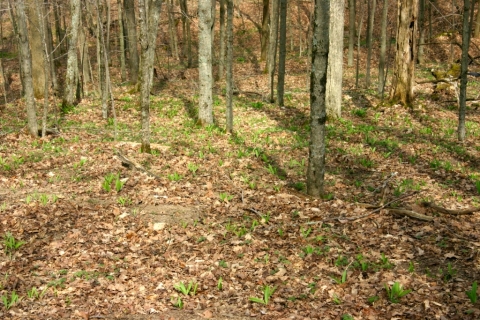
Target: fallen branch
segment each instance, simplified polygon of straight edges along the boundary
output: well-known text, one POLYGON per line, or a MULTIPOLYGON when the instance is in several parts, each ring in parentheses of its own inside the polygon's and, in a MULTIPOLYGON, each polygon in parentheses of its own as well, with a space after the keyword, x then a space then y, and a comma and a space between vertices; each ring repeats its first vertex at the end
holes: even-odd
POLYGON ((476 207, 468 209, 460 210, 455 210, 447 209, 443 207, 437 205, 432 202, 428 202, 424 201, 423 203, 422 201, 422 206, 427 207, 429 207, 441 213, 453 215, 471 215, 476 212, 480 211, 480 207, 476 207))
POLYGON ((435 218, 434 217, 428 216, 409 210, 405 209, 389 208, 388 209, 389 211, 395 214, 397 214, 407 216, 424 221, 431 221, 435 218))
POLYGON ((129 159, 125 156, 119 151, 118 152, 117 150, 116 155, 120 160, 122 162, 122 166, 124 166, 130 169, 135 169, 142 172, 146 173, 148 175, 157 179, 161 179, 161 177, 151 172, 132 160, 129 159))

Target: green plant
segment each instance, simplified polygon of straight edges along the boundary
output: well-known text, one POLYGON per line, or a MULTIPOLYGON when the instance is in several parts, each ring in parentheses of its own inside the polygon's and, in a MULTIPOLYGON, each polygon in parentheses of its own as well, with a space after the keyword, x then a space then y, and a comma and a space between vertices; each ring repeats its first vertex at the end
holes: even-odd
POLYGON ((348 258, 344 256, 340 255, 336 260, 335 262, 335 266, 343 266, 348 265, 348 258))
POLYGON ((390 288, 387 284, 384 285, 387 295, 387 296, 392 303, 399 303, 401 298, 405 296, 411 292, 412 291, 411 289, 407 290, 404 290, 399 282, 395 282, 390 288))
POLYGON ((176 172, 172 174, 170 174, 168 175, 168 179, 171 181, 175 181, 176 182, 182 179, 182 176, 176 172))
POLYGON ((224 278, 220 277, 217 283, 217 288, 220 292, 223 288, 223 279, 224 278))
POLYGON ((44 288, 40 293, 36 287, 32 287, 31 289, 27 291, 27 294, 28 298, 33 299, 37 299, 42 298, 48 288, 49 287, 44 288))
POLYGON ((367 301, 368 303, 373 305, 374 303, 380 299, 378 296, 372 296, 368 298, 367 301))
POLYGON ((342 274, 340 278, 334 277, 331 278, 338 284, 342 284, 345 283, 347 279, 347 275, 348 267, 342 272, 342 274))
POLYGON ((48 200, 48 195, 44 194, 41 194, 39 198, 40 201, 42 205, 45 205, 43 206, 47 205, 49 198, 48 200))
POLYGON ((183 281, 173 286, 175 289, 180 292, 187 296, 188 295, 190 294, 195 296, 197 288, 198 284, 193 282, 194 281, 190 281, 186 287, 184 283, 183 282, 183 281))
POLYGON ((198 170, 199 166, 193 163, 188 163, 187 167, 189 171, 191 171, 194 176, 197 170, 198 170))
POLYGON ((333 294, 332 299, 333 302, 338 305, 342 303, 341 299, 337 296, 339 295, 333 294))
POLYGON ((276 175, 277 171, 277 168, 272 166, 270 163, 267 168, 267 170, 270 174, 275 175, 276 175))
POLYGON ((220 193, 219 196, 221 201, 226 202, 228 202, 233 199, 233 195, 229 195, 228 193, 220 193))
POLYGON ((9 232, 7 232, 4 236, 3 242, 4 246, 5 253, 8 254, 11 259, 12 254, 21 247, 21 246, 26 243, 24 241, 16 240, 14 236, 9 232))
POLYGON ((381 253, 380 263, 380 267, 386 269, 390 269, 394 266, 393 265, 385 255, 384 253, 381 253))
POLYGON ((412 273, 415 271, 415 267, 413 261, 410 261, 408 269, 409 272, 412 273))
POLYGON ((226 261, 222 260, 221 259, 218 263, 220 267, 227 268, 228 266, 226 261))
POLYGON ((293 188, 298 191, 302 191, 305 190, 305 184, 302 182, 296 182, 293 184, 293 188))
POLYGON ((3 303, 6 310, 10 309, 12 306, 21 300, 14 290, 13 290, 9 299, 8 295, 2 295, 1 298, 3 303))
POLYGON ((117 203, 121 205, 122 206, 130 205, 132 203, 131 199, 130 199, 127 197, 122 197, 122 196, 117 199, 117 203))
POLYGON ((270 287, 269 285, 265 285, 262 289, 263 293, 263 298, 251 297, 248 299, 253 302, 262 304, 267 305, 270 299, 270 298, 276 290, 277 289, 276 285, 275 287, 270 287))
POLYGON ((451 263, 448 263, 447 265, 447 269, 442 272, 443 274, 443 280, 447 282, 453 279, 456 274, 457 274, 457 270, 453 268, 451 263))
POLYGON ((115 181, 115 189, 118 193, 119 192, 122 190, 124 183, 124 182, 119 179, 119 176, 117 176, 117 179, 115 181))
POLYGON ((477 302, 478 297, 477 292, 477 281, 474 281, 472 285, 472 288, 468 291, 466 291, 466 294, 467 296, 470 300, 472 304, 476 304, 477 302))
POLYGON ((184 304, 183 303, 182 299, 180 298, 182 297, 177 297, 177 299, 173 298, 171 298, 172 305, 180 309, 182 309, 184 304))
POLYGON ((348 314, 344 314, 341 316, 341 320, 354 320, 354 317, 352 315, 348 314))

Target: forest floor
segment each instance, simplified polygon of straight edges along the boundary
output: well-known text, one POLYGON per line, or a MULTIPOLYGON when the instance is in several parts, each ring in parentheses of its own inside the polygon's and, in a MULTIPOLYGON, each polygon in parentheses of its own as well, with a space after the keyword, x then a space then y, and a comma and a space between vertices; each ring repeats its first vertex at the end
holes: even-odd
MULTIPOLYGON (((195 122, 197 77, 195 69, 172 68, 161 71, 151 98, 152 155, 139 153, 140 114, 130 85, 114 84, 118 137, 114 140, 114 123, 101 118, 100 101, 92 91, 77 107, 58 117, 60 134, 34 140, 26 134, 23 102, 15 99, 0 112, 0 274, 1 318, 30 319, 438 319, 479 319, 480 309, 466 294, 480 278, 480 231, 478 214, 445 214, 422 204, 427 203, 458 211, 480 207, 480 112, 476 103, 467 106, 467 140, 459 144, 456 133, 458 112, 453 92, 434 93, 431 84, 416 85, 417 101, 412 109, 383 103, 374 90, 355 89, 351 68, 346 70, 342 119, 329 121, 325 199, 313 199, 305 194, 309 133, 308 60, 293 56, 288 59, 286 106, 281 108, 265 102, 268 85, 259 63, 246 52, 236 52, 236 85, 239 90, 234 107, 234 136, 225 133, 223 84, 218 84, 214 98, 216 124, 202 129, 195 122), (420 214, 413 218, 399 213, 399 208, 420 214), (391 288, 397 283, 403 286, 405 296, 391 288), (126 158, 137 166, 125 167, 126 158)), ((471 78, 468 94, 472 98, 480 93, 480 83, 471 78)), ((429 79, 431 65, 417 70, 418 81, 429 79)))

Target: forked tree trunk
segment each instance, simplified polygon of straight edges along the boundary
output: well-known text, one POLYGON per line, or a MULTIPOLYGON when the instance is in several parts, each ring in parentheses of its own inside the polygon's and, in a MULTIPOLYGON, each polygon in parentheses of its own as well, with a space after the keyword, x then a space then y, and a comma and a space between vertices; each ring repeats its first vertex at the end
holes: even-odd
POLYGON ((415 65, 417 49, 416 46, 416 41, 418 5, 418 0, 397 0, 398 11, 396 45, 396 53, 394 65, 394 70, 392 82, 392 88, 390 92, 390 99, 395 103, 399 102, 406 106, 411 106, 414 100, 414 94, 413 90, 415 65))

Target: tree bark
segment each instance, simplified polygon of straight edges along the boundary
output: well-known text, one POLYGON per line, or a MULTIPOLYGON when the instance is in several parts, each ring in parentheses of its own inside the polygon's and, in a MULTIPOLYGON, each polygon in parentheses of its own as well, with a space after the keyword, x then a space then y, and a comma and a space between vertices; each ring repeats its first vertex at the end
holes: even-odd
POLYGON ((374 25, 374 21, 376 6, 376 0, 367 0, 368 6, 368 21, 367 40, 366 38, 367 46, 367 58, 366 75, 365 79, 367 89, 370 85, 371 64, 372 48, 373 33, 374 25))
POLYGON ((459 107, 458 141, 465 141, 466 130, 465 126, 466 100, 467 76, 469 58, 468 55, 468 51, 470 42, 471 24, 470 20, 471 0, 464 0, 462 40, 462 52, 461 67, 460 84, 459 107))
POLYGON ((310 123, 311 129, 309 145, 309 160, 307 172, 307 194, 316 197, 321 197, 324 193, 325 158, 326 114, 325 100, 326 96, 327 70, 329 54, 329 34, 330 0, 315 0, 315 12, 313 37, 312 42, 312 65, 310 75, 310 123))
POLYGON ((199 63, 199 81, 200 85, 199 102, 199 123, 202 125, 208 125, 213 124, 213 95, 212 54, 212 38, 213 28, 212 5, 212 0, 201 0, 198 8, 199 16, 198 24, 199 32, 199 51, 198 55, 199 63))
POLYGON ((378 93, 383 95, 385 84, 385 68, 386 54, 387 34, 388 12, 388 0, 384 0, 383 3, 382 17, 381 36, 380 40, 381 44, 379 61, 378 72, 378 93))
POLYGON ((332 1, 330 5, 329 46, 329 55, 327 75, 326 100, 326 110, 328 118, 341 118, 342 91, 343 69, 343 56, 344 22, 344 1, 332 1))
POLYGON ((11 15, 15 17, 18 43, 21 63, 21 69, 23 77, 23 90, 25 95, 27 114, 27 123, 30 134, 34 137, 38 137, 38 125, 36 115, 36 110, 33 86, 32 71, 32 61, 27 28, 27 17, 25 11, 25 5, 24 0, 16 0, 14 5, 11 0, 8 0, 12 10, 15 9, 16 14, 11 15))
POLYGON ((49 102, 48 104, 49 88, 49 78, 50 68, 48 47, 46 25, 43 21, 44 13, 43 7, 43 3, 39 3, 39 0, 35 4, 35 9, 38 20, 42 22, 39 25, 39 32, 43 46, 42 54, 44 71, 45 80, 44 87, 43 99, 44 105, 42 121, 42 127, 41 136, 44 137, 46 136, 47 122, 48 110, 49 102))
POLYGON ((226 131, 232 133, 233 131, 233 13, 234 9, 233 0, 226 0, 227 4, 227 20, 226 33, 227 39, 226 76, 226 98, 227 102, 226 109, 226 131))
POLYGON ((180 5, 182 13, 182 23, 183 29, 184 45, 183 50, 185 55, 187 59, 187 68, 191 68, 192 66, 192 52, 191 29, 191 25, 190 17, 188 13, 188 9, 187 2, 186 0, 179 0, 180 5))
POLYGON ((130 78, 133 83, 136 83, 138 79, 139 65, 139 58, 137 46, 136 18, 135 15, 135 0, 124 0, 124 9, 125 13, 127 30, 128 50, 129 55, 128 56, 129 70, 130 78))
POLYGON ((348 60, 348 66, 351 67, 353 66, 354 46, 355 38, 355 0, 349 0, 349 39, 348 60))
POLYGON ((269 47, 268 54, 267 65, 269 80, 269 100, 272 104, 275 98, 274 93, 274 78, 276 66, 277 41, 278 35, 279 6, 279 1, 272 1, 272 6, 270 14, 270 24, 269 47))
POLYGON ((123 5, 122 0, 117 0, 118 15, 119 35, 120 52, 119 53, 120 59, 121 79, 123 83, 126 79, 126 75, 125 54, 125 37, 123 20, 123 5))
POLYGON ((69 43, 67 65, 65 83, 65 88, 62 106, 62 108, 69 107, 74 105, 74 96, 76 89, 78 69, 77 47, 78 43, 78 31, 80 23, 80 0, 70 0, 71 11, 72 15, 71 23, 71 27, 68 32, 69 38, 69 43))
POLYGON ((278 106, 283 107, 284 105, 284 95, 285 73, 286 51, 286 36, 287 14, 287 0, 280 0, 280 30, 279 53, 278 80, 277 83, 277 102, 278 106))
POLYGON ((418 18, 419 40, 418 45, 417 62, 422 65, 425 61, 424 60, 424 55, 425 33, 425 0, 419 0, 419 14, 418 18))
POLYGON ((46 23, 42 20, 39 20, 36 10, 36 0, 27 0, 28 7, 27 11, 29 23, 28 34, 30 46, 32 61, 32 70, 33 84, 34 94, 35 98, 40 99, 44 97, 44 89, 46 80, 45 77, 43 55, 42 56, 43 48, 43 43, 42 38, 40 34, 41 23, 46 23))
POLYGON ((179 60, 178 45, 177 36, 177 32, 175 24, 173 11, 174 7, 174 5, 173 0, 168 1, 168 14, 169 26, 170 46, 171 52, 174 59, 179 60))
POLYGON ((220 45, 219 60, 218 75, 217 79, 222 79, 224 74, 225 62, 225 55, 226 45, 225 41, 226 35, 225 14, 225 6, 226 0, 221 0, 219 1, 220 7, 220 14, 219 18, 220 28, 220 35, 219 39, 220 45))
POLYGON ((418 0, 397 0, 398 11, 396 45, 396 53, 394 65, 394 70, 392 82, 392 88, 390 94, 390 98, 394 104, 398 102, 406 106, 411 106, 414 100, 413 83, 414 85, 414 75, 417 47, 416 41, 418 5, 418 0))
MULTIPOLYGON (((263 0, 262 5, 262 16, 261 37, 261 61, 266 61, 267 55, 268 44, 269 34, 269 26, 270 18, 269 14, 270 0, 263 0)), ((276 0, 271 0, 274 1, 278 1, 276 0)))

